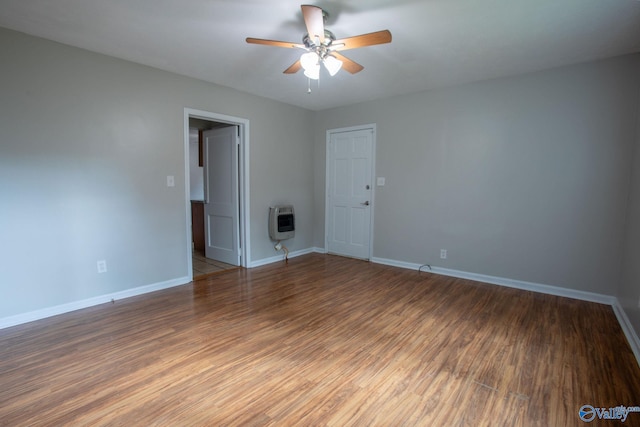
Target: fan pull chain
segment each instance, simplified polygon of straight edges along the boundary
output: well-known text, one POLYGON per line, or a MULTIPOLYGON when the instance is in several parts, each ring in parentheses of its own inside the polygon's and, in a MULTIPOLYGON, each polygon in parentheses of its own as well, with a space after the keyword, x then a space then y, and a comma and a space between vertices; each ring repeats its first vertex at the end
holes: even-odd
MULTIPOLYGON (((308 78, 308 87, 307 94, 311 94, 312 93, 311 88, 311 78, 308 78)), ((317 81, 317 88, 320 89, 320 78, 318 78, 317 81)))

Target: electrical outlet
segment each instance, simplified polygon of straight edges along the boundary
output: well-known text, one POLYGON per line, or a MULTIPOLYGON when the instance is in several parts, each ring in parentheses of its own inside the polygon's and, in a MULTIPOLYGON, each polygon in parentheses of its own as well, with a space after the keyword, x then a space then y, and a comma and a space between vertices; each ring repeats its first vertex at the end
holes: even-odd
POLYGON ((447 257, 447 250, 445 249, 441 249, 440 252, 440 258, 442 259, 446 259, 447 257))
POLYGON ((108 272, 107 271, 107 269, 106 260, 101 260, 97 261, 97 271, 99 274, 108 272))
POLYGON ((175 177, 170 175, 171 176, 167 176, 167 187, 174 187, 175 185, 175 177))

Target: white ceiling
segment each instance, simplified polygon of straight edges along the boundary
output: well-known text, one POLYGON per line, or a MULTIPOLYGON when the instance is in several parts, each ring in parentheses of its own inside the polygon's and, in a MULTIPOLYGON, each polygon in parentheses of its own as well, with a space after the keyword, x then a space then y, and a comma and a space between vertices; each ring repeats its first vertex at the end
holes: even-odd
POLYGON ((281 72, 299 58, 300 50, 246 44, 245 37, 265 38, 300 43, 305 29, 298 1, 286 0, 0 0, 0 26, 215 83, 313 110, 320 110, 369 100, 463 83, 519 74, 640 51, 640 0, 322 0, 311 3, 320 6, 330 14, 326 25, 339 39, 388 28, 392 32, 393 43, 341 52, 366 68, 355 76, 343 71, 332 77, 322 74, 319 87, 312 81, 312 94, 307 94, 307 80, 301 72, 295 75, 285 75, 281 72))

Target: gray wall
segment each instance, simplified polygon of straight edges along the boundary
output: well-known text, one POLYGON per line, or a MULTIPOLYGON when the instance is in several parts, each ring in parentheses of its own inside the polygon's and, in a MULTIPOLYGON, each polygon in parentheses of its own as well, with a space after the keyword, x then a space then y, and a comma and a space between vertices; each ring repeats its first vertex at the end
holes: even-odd
MULTIPOLYGON (((636 139, 635 153, 633 157, 633 170, 628 212, 627 217, 626 236, 621 285, 617 296, 622 306, 637 334, 640 336, 640 108, 638 108, 638 128, 636 139)), ((638 102, 640 105, 640 93, 638 102)))
POLYGON ((254 261, 276 255, 267 232, 268 206, 283 201, 295 204, 298 223, 296 237, 287 246, 293 251, 313 246, 312 218, 313 168, 312 112, 237 91, 13 32, 0 29, 0 164, 0 319, 134 288, 187 277, 187 239, 185 198, 184 107, 250 119, 251 229, 251 257, 254 261), (98 276, 95 262, 106 259, 109 272, 98 276), (166 187, 166 175, 175 175, 176 188, 166 187))
POLYGON ((315 244, 322 247, 324 240, 324 186, 326 129, 376 122, 377 126, 376 175, 386 177, 386 186, 376 188, 374 239, 374 257, 420 264, 424 263, 457 270, 611 295, 615 294, 620 278, 632 152, 636 137, 639 76, 639 56, 628 56, 622 58, 428 92, 413 94, 324 111, 316 115, 315 157, 316 225, 315 244), (439 259, 440 248, 448 249, 448 260, 439 259))

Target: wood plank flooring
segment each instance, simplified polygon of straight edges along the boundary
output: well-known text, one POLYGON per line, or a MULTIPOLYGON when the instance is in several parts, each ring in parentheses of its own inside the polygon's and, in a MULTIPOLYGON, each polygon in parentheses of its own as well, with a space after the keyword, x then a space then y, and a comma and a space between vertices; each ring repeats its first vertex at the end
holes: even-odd
MULTIPOLYGON (((584 426, 577 413, 583 404, 599 407, 640 406, 640 370, 610 306, 539 294, 326 255, 313 254, 254 269, 229 271, 186 285, 0 330, 0 426, 227 426, 316 426, 584 426)), ((624 426, 640 426, 640 413, 630 413, 624 426)), ((620 421, 596 420, 588 425, 618 425, 620 421)))
POLYGON ((193 250, 192 253, 192 272, 194 280, 198 280, 204 277, 219 273, 227 270, 240 268, 236 266, 207 258, 203 252, 193 250))

